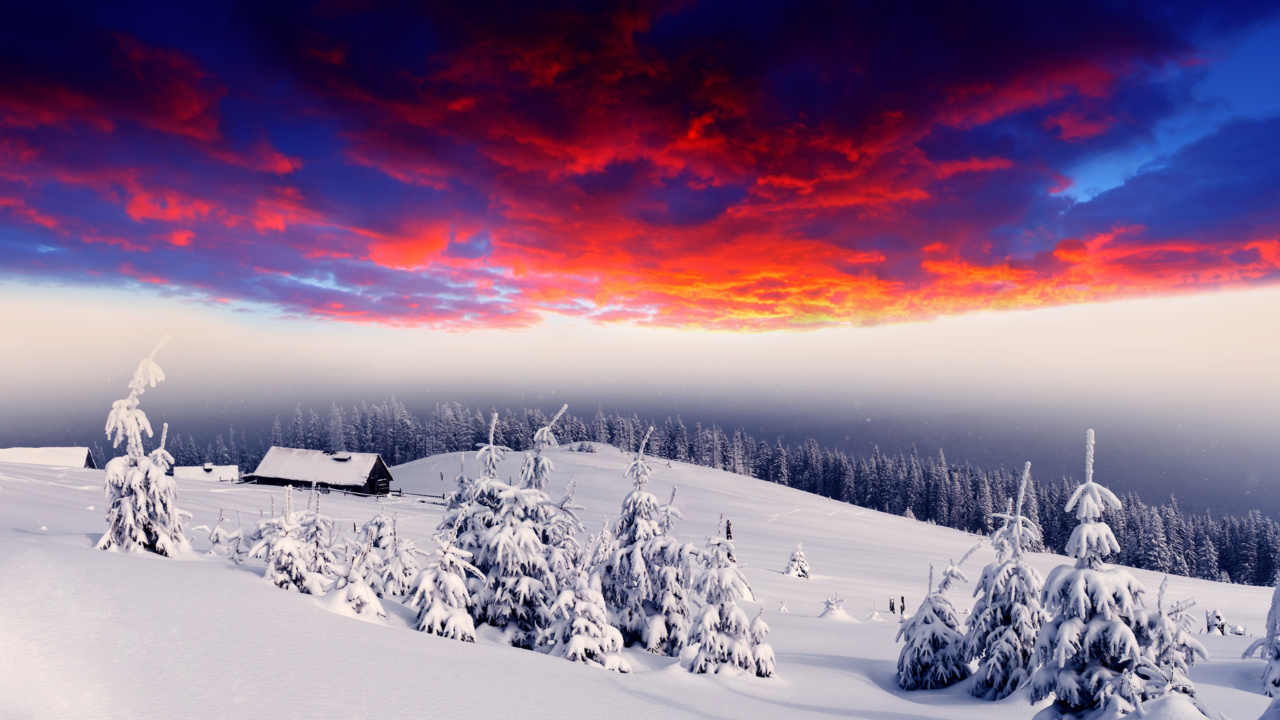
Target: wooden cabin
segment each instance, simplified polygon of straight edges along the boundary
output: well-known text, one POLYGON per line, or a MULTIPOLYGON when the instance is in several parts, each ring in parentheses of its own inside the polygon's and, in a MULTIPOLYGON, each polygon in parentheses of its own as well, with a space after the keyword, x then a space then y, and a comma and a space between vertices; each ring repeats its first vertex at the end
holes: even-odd
POLYGON ((98 469, 88 448, 82 447, 12 447, 10 448, 0 448, 0 462, 76 468, 98 469))
POLYGON ((205 480, 219 482, 236 482, 240 480, 240 474, 239 467, 235 465, 214 465, 212 462, 197 466, 173 466, 173 475, 177 479, 205 480))
POLYGON ((246 477, 248 481, 269 485, 310 487, 313 483, 322 488, 330 488, 371 495, 386 495, 390 490, 392 475, 380 455, 375 453, 335 452, 289 448, 272 446, 254 472, 246 477))

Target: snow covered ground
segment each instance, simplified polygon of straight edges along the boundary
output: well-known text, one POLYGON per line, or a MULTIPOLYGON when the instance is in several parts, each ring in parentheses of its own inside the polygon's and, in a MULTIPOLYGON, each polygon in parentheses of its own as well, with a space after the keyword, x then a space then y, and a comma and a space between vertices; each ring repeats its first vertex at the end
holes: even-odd
MULTIPOLYGON (((777 678, 692 676, 668 658, 627 650, 634 674, 621 675, 502 645, 482 627, 478 643, 466 644, 415 632, 411 611, 387 599, 388 620, 375 624, 326 611, 321 599, 278 590, 262 580, 262 564, 251 561, 241 567, 201 553, 209 546, 203 532, 189 532, 196 552, 177 560, 97 551, 93 546, 104 528, 103 471, 0 463, 0 718, 520 717, 681 718, 740 720, 747 718, 1030 718, 1035 712, 1024 691, 996 704, 973 699, 961 687, 906 693, 895 686, 896 624, 887 612, 888 598, 904 596, 913 612, 925 592, 930 563, 941 566, 983 538, 844 504, 725 472, 656 460, 650 490, 665 500, 674 485, 685 520, 676 526, 676 536, 700 547, 723 514, 732 524, 739 566, 751 582, 757 601, 739 603, 752 615, 763 605, 778 663, 777 678), (814 577, 805 580, 781 574, 797 541, 802 541, 814 577), (825 598, 838 593, 852 621, 819 617, 825 598), (887 622, 869 622, 873 601, 887 622)), ((1191 671, 1205 705, 1236 720, 1257 718, 1269 702, 1259 691, 1262 661, 1238 659, 1250 638, 1198 636, 1212 656, 1191 671)), ((556 471, 548 491, 555 498, 572 476, 589 533, 614 516, 628 487, 622 476, 627 457, 608 446, 595 453, 552 451, 556 471)), ((282 501, 283 489, 180 479, 179 506, 195 515, 191 525, 212 524, 223 507, 234 526, 237 509, 247 526, 282 501)), ((399 514, 400 530, 426 548, 443 509, 419 497, 361 498, 333 494, 322 496, 323 509, 350 532, 383 508, 399 514)), ((1170 598, 1196 597, 1197 613, 1216 607, 1233 623, 1261 630, 1272 591, 1171 577, 1170 598)), ((431 457, 394 468, 395 486, 409 493, 438 494, 453 488, 459 456, 431 457)), ((974 580, 995 554, 985 544, 965 566, 974 580)), ((1134 570, 1153 601, 1161 576, 1134 570)), ((1039 554, 1032 560, 1044 573, 1064 558, 1039 554)), ((517 476, 521 456, 508 458, 501 477, 517 476)), ((971 607, 968 585, 952 595, 958 607, 971 607)))

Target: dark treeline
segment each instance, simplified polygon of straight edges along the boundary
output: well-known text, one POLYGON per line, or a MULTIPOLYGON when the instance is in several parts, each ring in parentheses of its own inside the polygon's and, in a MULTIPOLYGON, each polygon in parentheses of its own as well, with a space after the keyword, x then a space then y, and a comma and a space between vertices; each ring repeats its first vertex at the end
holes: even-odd
MULTIPOLYGON (((729 433, 716 426, 685 425, 679 417, 659 423, 599 412, 588 420, 567 413, 555 428, 561 442, 595 441, 632 453, 651 423, 655 429, 647 450, 650 455, 747 475, 849 503, 983 535, 992 529, 991 512, 1004 510, 1016 492, 1019 475, 1002 468, 993 470, 949 462, 944 455, 884 454, 877 448, 865 457, 821 447, 812 438, 796 444, 758 440, 738 429, 729 433)), ((324 414, 298 407, 289 419, 276 418, 269 434, 248 442, 243 431, 232 428, 202 445, 175 432, 168 445, 177 465, 238 464, 243 472, 252 472, 268 447, 276 445, 322 450, 380 453, 390 466, 441 453, 468 451, 487 438, 488 426, 484 413, 453 403, 439 405, 423 420, 393 398, 379 405, 342 408, 334 405, 324 414)), ((1121 512, 1108 512, 1107 519, 1123 549, 1119 562, 1129 566, 1182 575, 1256 585, 1270 585, 1280 567, 1280 525, 1254 511, 1242 518, 1186 514, 1172 497, 1162 505, 1147 505, 1131 492, 1121 512)), ((1039 482, 1032 476, 1023 510, 1043 531, 1043 549, 1061 553, 1077 521, 1063 509, 1077 483, 1065 478, 1055 482, 1039 482)), ((533 432, 549 420, 542 410, 502 413, 497 428, 497 442, 519 452, 531 448, 533 432)), ((97 461, 104 460, 101 448, 93 448, 97 461)))

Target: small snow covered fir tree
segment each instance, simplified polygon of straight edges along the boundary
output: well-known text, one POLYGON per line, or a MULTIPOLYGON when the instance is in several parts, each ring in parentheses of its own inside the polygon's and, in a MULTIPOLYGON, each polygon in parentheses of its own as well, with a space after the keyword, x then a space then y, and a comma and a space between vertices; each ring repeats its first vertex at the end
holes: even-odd
POLYGON ((300 527, 292 506, 291 487, 286 486, 284 507, 281 514, 262 520, 255 529, 255 535, 260 538, 250 550, 249 556, 266 560, 265 580, 282 589, 293 589, 305 594, 319 595, 324 593, 323 577, 308 570, 306 554, 297 537, 300 527))
POLYGON ((1064 509, 1074 511, 1079 522, 1066 544, 1066 553, 1077 560, 1073 566, 1061 565, 1049 573, 1044 590, 1044 605, 1052 617, 1042 628, 1035 643, 1037 668, 1031 679, 1032 702, 1054 695, 1052 710, 1061 716, 1080 717, 1114 702, 1118 712, 1127 711, 1129 704, 1124 697, 1142 697, 1142 679, 1132 673, 1143 653, 1133 630, 1139 621, 1138 608, 1144 588, 1126 569, 1107 565, 1103 560, 1121 550, 1110 527, 1100 519, 1107 507, 1118 511, 1123 506, 1113 493, 1093 480, 1094 434, 1090 429, 1086 437, 1085 481, 1075 489, 1064 509))
POLYGON ((970 673, 964 650, 965 646, 961 620, 946 592, 957 581, 967 579, 959 568, 979 546, 975 546, 957 563, 951 563, 944 571, 936 590, 933 586, 933 567, 930 567, 929 590, 917 612, 900 624, 896 639, 906 641, 898 659, 897 672, 899 686, 905 690, 935 689, 949 686, 966 678, 970 673))
POLYGON ((1188 675, 1197 658, 1207 659, 1205 647, 1188 633, 1183 622, 1185 612, 1194 602, 1174 603, 1167 612, 1164 601, 1168 580, 1167 575, 1160 586, 1155 612, 1139 611, 1135 634, 1142 651, 1142 658, 1131 673, 1142 680, 1142 695, 1133 699, 1135 703, 1175 694, 1195 705, 1203 714, 1207 714, 1195 698, 1195 687, 1188 675))
POLYGON ((802 542, 797 542, 796 546, 784 571, 785 575, 801 578, 810 578, 810 569, 805 556, 802 542))
POLYGON ((359 548, 370 547, 367 552, 357 551, 358 562, 356 564, 366 582, 380 597, 384 596, 383 579, 388 554, 392 551, 395 542, 394 523, 393 518, 385 513, 385 509, 380 509, 379 513, 362 526, 359 535, 359 548))
POLYGON ((220 508, 218 517, 215 525, 210 528, 208 538, 210 543, 210 547, 206 554, 213 555, 220 549, 224 552, 230 554, 232 541, 231 535, 222 525, 224 518, 224 509, 220 508))
MULTIPOLYGON (((773 663, 766 658, 758 665, 753 646, 757 644, 753 636, 752 627, 745 613, 737 604, 737 599, 751 598, 751 592, 744 576, 730 557, 733 553, 732 541, 714 536, 709 539, 702 557, 704 566, 695 579, 694 588, 706 601, 694 622, 689 641, 697 646, 697 652, 689 668, 692 673, 752 672, 766 678, 773 673, 773 663)), ((769 630, 761 617, 756 633, 762 640, 769 630)), ((773 650, 768 649, 762 652, 771 659, 773 650)))
POLYGON ((641 441, 634 457, 625 470, 625 476, 635 488, 624 498, 620 515, 612 531, 612 553, 597 566, 602 590, 611 614, 611 621, 619 628, 628 644, 641 644, 651 652, 678 656, 688 642, 693 613, 690 595, 691 575, 690 559, 697 553, 691 545, 679 543, 670 532, 670 524, 680 515, 673 505, 662 506, 654 495, 647 490, 652 471, 643 453, 653 430, 651 426, 641 441))
POLYGON ((417 630, 466 642, 475 642, 475 625, 467 609, 472 603, 467 584, 467 575, 483 579, 483 574, 469 562, 470 554, 454 546, 455 529, 435 535, 436 551, 423 571, 417 576, 414 588, 410 594, 408 604, 417 609, 417 630))
POLYGON ((421 566, 416 557, 419 552, 414 541, 398 536, 398 518, 393 517, 392 532, 392 547, 387 551, 386 559, 381 571, 381 586, 383 595, 396 597, 405 595, 410 592, 418 575, 421 571, 421 566))
POLYGON ((1280 697, 1280 574, 1278 574, 1270 608, 1267 615, 1264 636, 1254 641, 1241 656, 1246 659, 1256 655, 1266 662, 1262 676, 1264 693, 1269 697, 1280 697))
POLYGON ((776 671, 776 660, 772 648, 765 642, 771 630, 763 616, 763 607, 761 607, 751 624, 750 631, 752 646, 752 652, 755 663, 755 674, 759 677, 772 677, 776 671))
POLYGON ((159 446, 149 454, 144 452, 142 434, 152 437, 153 431, 145 414, 138 406, 145 389, 165 380, 165 375, 153 358, 168 340, 167 335, 139 365, 129 384, 130 396, 114 403, 106 424, 106 433, 115 448, 125 440, 127 454, 111 459, 106 466, 105 492, 108 499, 107 530, 97 544, 98 549, 152 552, 169 557, 190 549, 182 524, 182 518, 190 516, 177 508, 177 485, 168 473, 174 459, 164 448, 167 432, 166 423, 159 446))
MULTIPOLYGON (((358 556, 349 566, 345 574, 338 577, 328 591, 325 601, 330 609, 350 613, 355 615, 385 618, 386 612, 373 589, 366 583, 360 570, 362 558, 358 556)), ((366 545, 360 550, 360 555, 366 555, 373 551, 372 541, 366 541, 366 545)))
POLYGON ((598 578, 593 579, 583 567, 576 574, 572 588, 564 588, 551 610, 556 619, 550 629, 550 641, 549 654, 570 660, 623 673, 631 672, 630 664, 620 655, 623 645, 621 633, 609 623, 604 599, 600 591, 598 578))
POLYGON ((1024 494, 1030 475, 1029 461, 1024 468, 1016 507, 1009 513, 993 515, 1005 523, 992 534, 992 543, 997 552, 997 561, 985 567, 975 589, 976 601, 972 612, 965 644, 968 658, 979 662, 970 691, 974 696, 989 700, 1001 700, 1029 681, 1037 634, 1048 617, 1040 604, 1043 581, 1039 573, 1026 562, 1023 553, 1029 539, 1038 532, 1035 525, 1022 515, 1024 494))
POLYGON ((317 487, 313 484, 307 511, 300 514, 298 535, 307 561, 307 567, 310 572, 326 577, 335 577, 344 576, 351 569, 342 567, 335 552, 337 536, 334 520, 320 512, 320 497, 317 487))

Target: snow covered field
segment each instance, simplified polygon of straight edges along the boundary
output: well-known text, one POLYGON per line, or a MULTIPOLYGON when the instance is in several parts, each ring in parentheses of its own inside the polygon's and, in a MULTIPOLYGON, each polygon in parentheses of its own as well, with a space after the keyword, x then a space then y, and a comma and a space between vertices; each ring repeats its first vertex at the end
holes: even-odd
MULTIPOLYGON (((104 526, 103 471, 0 464, 0 718, 522 717, 661 718, 1030 718, 1035 712, 1023 691, 995 704, 974 699, 960 686, 938 691, 903 692, 895 684, 896 624, 887 612, 888 598, 904 596, 913 612, 926 589, 929 567, 963 555, 978 537, 805 494, 799 491, 715 470, 656 460, 650 491, 665 500, 674 485, 685 520, 675 527, 677 537, 700 547, 722 516, 732 521, 738 563, 752 584, 757 602, 740 602, 751 616, 763 605, 778 663, 777 678, 693 676, 669 658, 627 649, 634 674, 622 675, 503 645, 482 627, 478 643, 467 644, 415 632, 412 611, 388 599, 385 623, 353 619, 324 610, 321 599, 277 589, 263 581, 260 561, 237 566, 202 552, 209 546, 203 531, 188 533, 197 552, 175 560, 94 550, 104 526), (806 580, 781 574, 796 542, 801 540, 814 576, 806 580), (838 592, 854 621, 819 617, 825 599, 838 592), (868 621, 875 601, 885 622, 868 621)), ((1257 718, 1269 702, 1259 691, 1262 661, 1238 659, 1251 638, 1198 636, 1211 655, 1190 674, 1205 705, 1236 720, 1257 718)), ((552 450, 556 471, 547 492, 555 498, 573 476, 588 533, 613 516, 630 487, 622 477, 628 458, 607 445, 594 454, 552 450)), ((195 515, 190 525, 211 525, 224 507, 233 527, 238 510, 246 526, 282 502, 283 489, 180 479, 179 506, 195 515)), ((410 495, 379 499, 323 495, 323 510, 349 532, 384 508, 399 515, 400 531, 427 547, 443 508, 410 495)), ((1196 611, 1219 608, 1231 623, 1262 629, 1272 590, 1171 577, 1169 598, 1196 597, 1196 611)), ((396 487, 408 493, 440 493, 453 488, 459 456, 428 457, 393 469, 396 487)), ((973 580, 995 555, 985 543, 965 567, 973 580)), ((1134 570, 1153 603, 1161 576, 1134 570)), ((1044 573, 1065 559, 1037 554, 1032 561, 1044 573)), ((971 584, 952 593, 958 608, 971 607, 971 584)), ((509 456, 500 477, 516 477, 522 456, 509 456)), ((477 473, 475 458, 466 457, 467 471, 477 473)))

